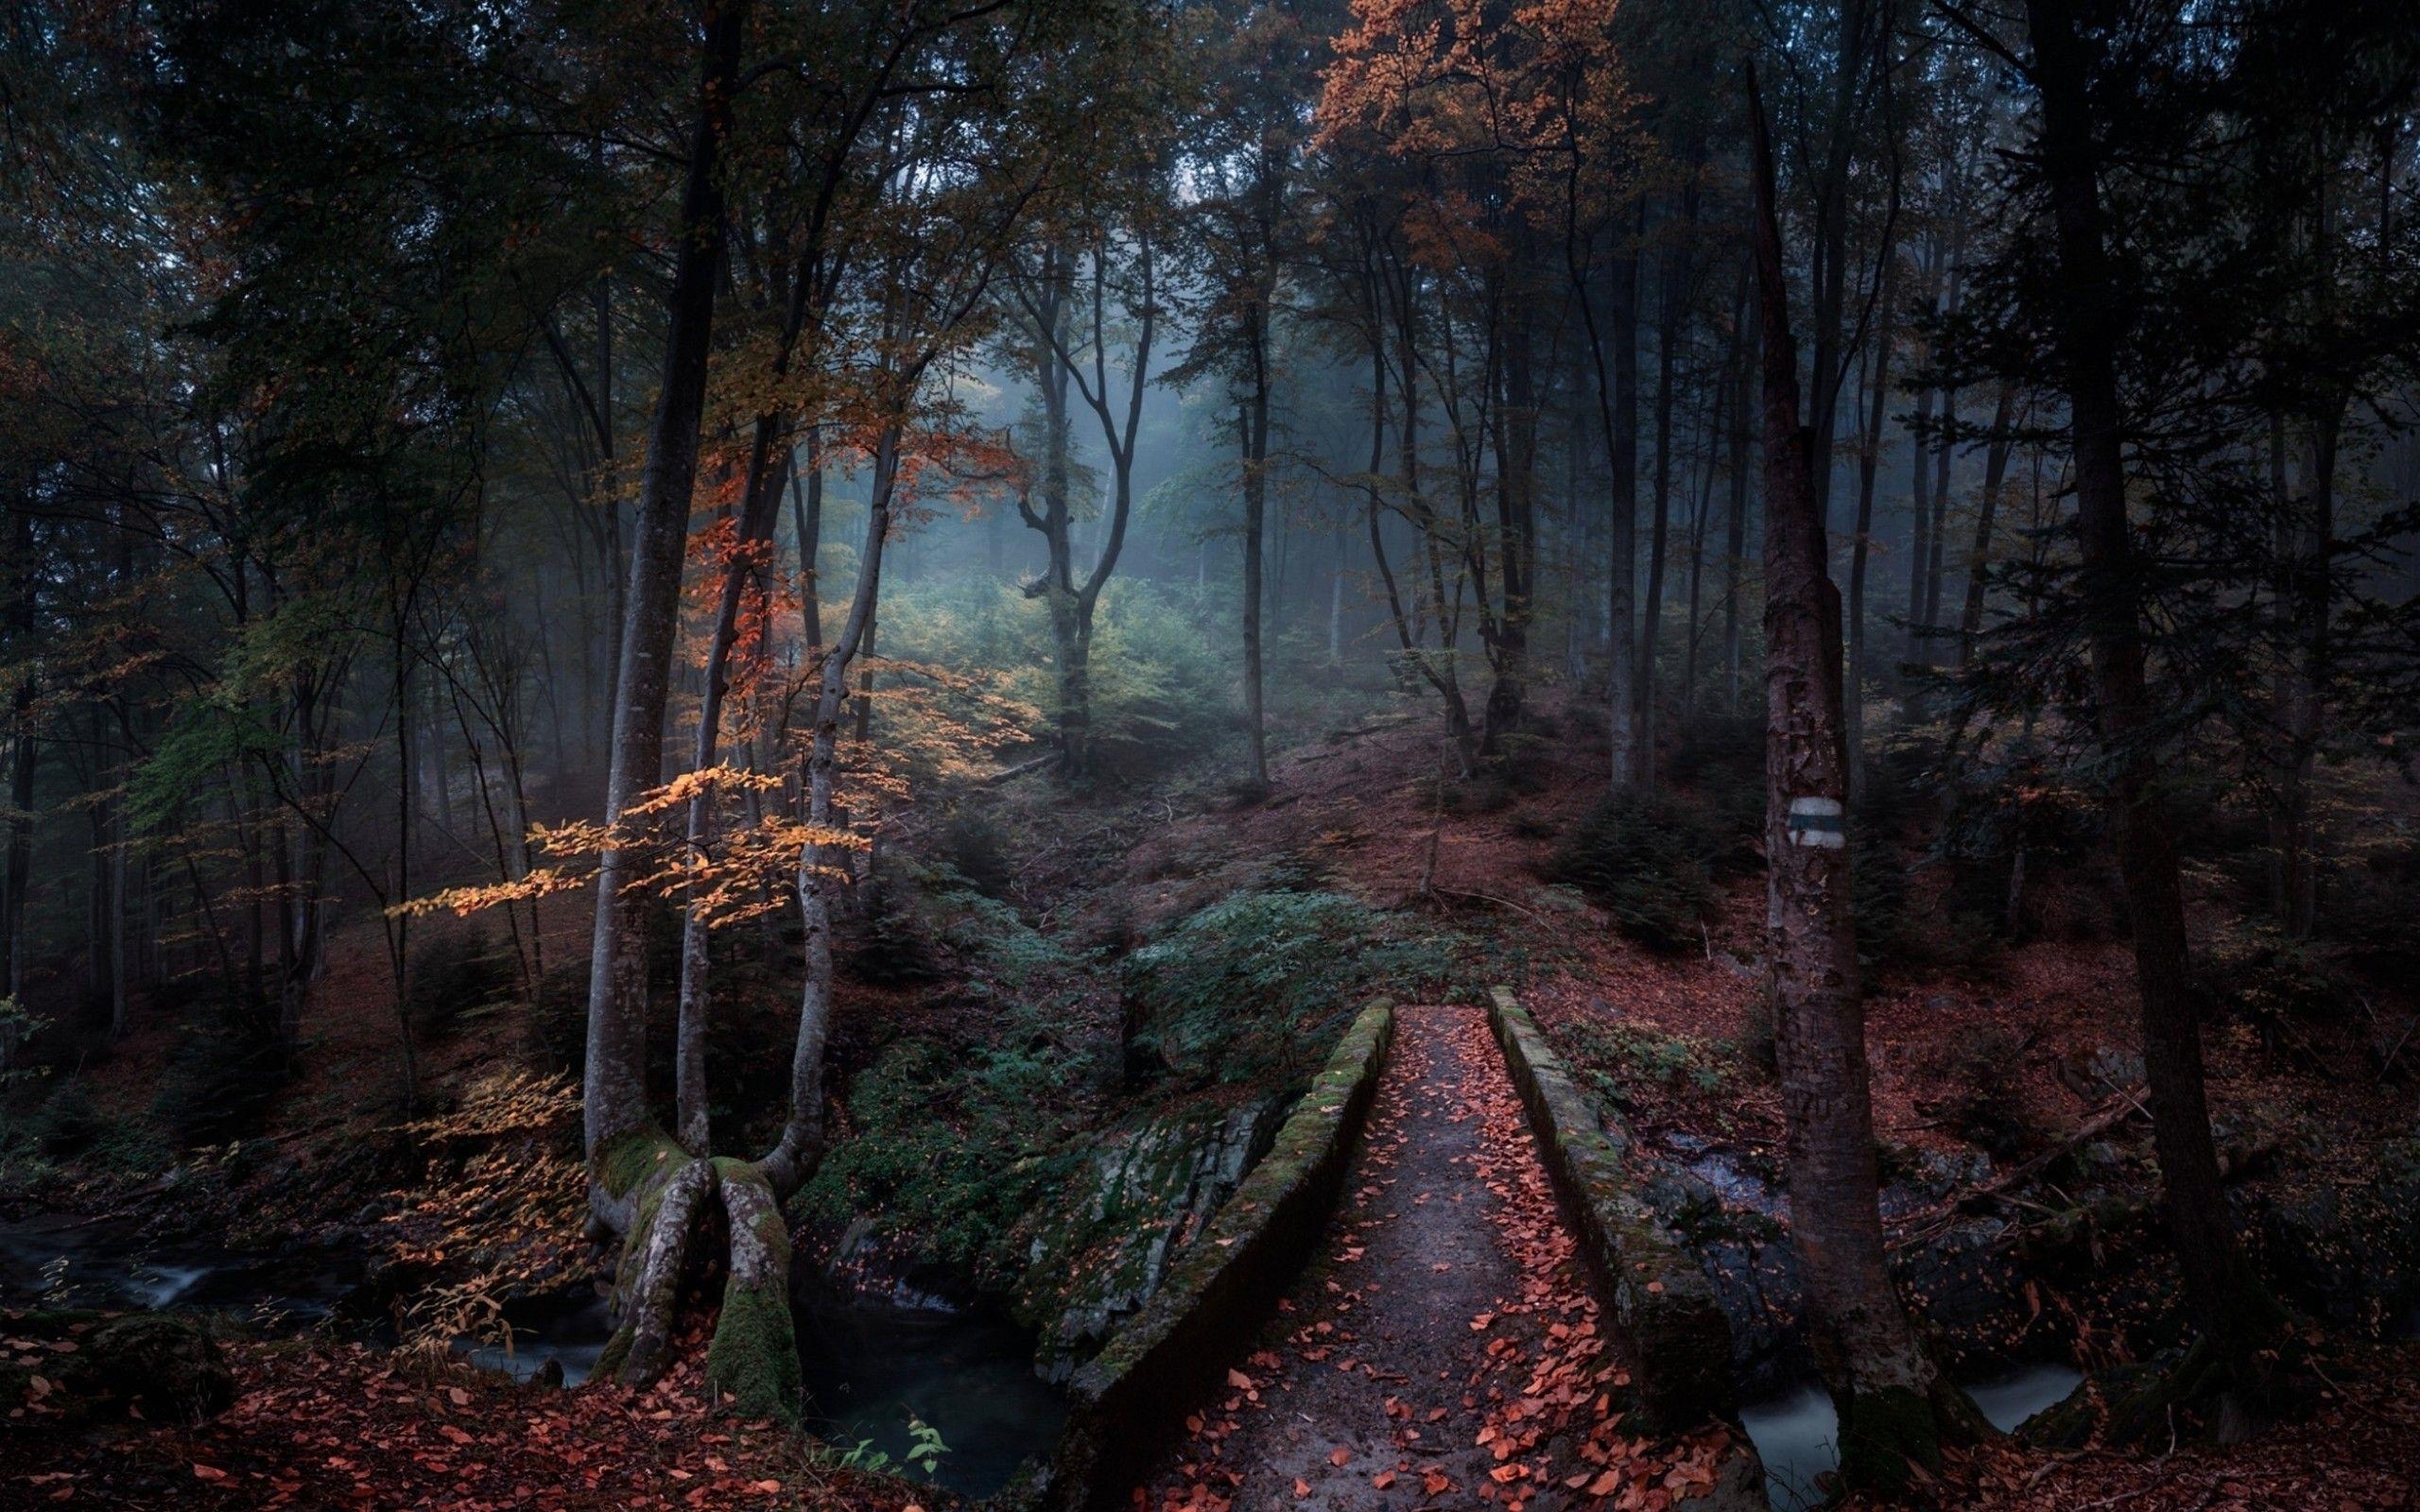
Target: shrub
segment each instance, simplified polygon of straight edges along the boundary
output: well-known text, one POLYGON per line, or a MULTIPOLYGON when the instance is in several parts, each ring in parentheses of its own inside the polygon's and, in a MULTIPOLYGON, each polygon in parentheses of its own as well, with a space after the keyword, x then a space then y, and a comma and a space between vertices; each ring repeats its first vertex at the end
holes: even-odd
MULTIPOLYGON (((1232 675, 1201 627, 1212 610, 1190 593, 1126 580, 1112 580, 1097 609, 1089 668, 1094 771, 1102 778, 1132 781, 1197 756, 1231 725, 1232 675)), ((1046 605, 1011 585, 972 586, 960 579, 938 579, 907 587, 884 607, 884 655, 961 670, 998 672, 1000 693, 1039 712, 1032 738, 1046 737, 1057 697, 1056 652, 1046 605)))
POLYGON ((169 1137, 182 1147, 227 1143, 251 1135, 260 1125, 269 1103, 289 1075, 286 1057, 274 1041, 234 1029, 190 1029, 167 1059, 154 1101, 153 1112, 169 1137))
POLYGON ((70 1078, 58 1087, 29 1120, 29 1132, 41 1153, 52 1160, 63 1160, 81 1154, 98 1140, 108 1125, 79 1079, 70 1078))
POLYGON ((1666 769, 1673 783, 1689 791, 1702 805, 1714 831, 1745 846, 1760 836, 1766 817, 1765 767, 1766 729, 1762 717, 1702 714, 1688 725, 1666 769))
POLYGON ((1062 1148, 1068 1130, 1064 1101, 1082 1070, 1047 1034, 1011 1032, 988 1042, 952 1044, 931 1039, 901 1039, 849 1082, 845 1099, 852 1136, 832 1150, 795 1203, 802 1216, 837 1228, 860 1213, 876 1215, 927 1256, 959 1267, 998 1272, 1013 1259, 992 1251, 1028 1210, 1063 1183, 1076 1158, 1062 1148))
POLYGON ((1664 1033, 1645 1024, 1576 1018, 1562 1032, 1585 1080, 1601 1098, 1617 1106, 1628 1101, 1624 1082, 1644 1080, 1673 1091, 1685 1086, 1704 1094, 1720 1090, 1727 1074, 1723 1059, 1700 1040, 1664 1033))
POLYGON ((1237 893, 1189 915, 1126 957, 1122 970, 1139 1046, 1181 1074, 1215 1080, 1292 1082, 1304 1075, 1349 1012, 1381 991, 1427 996, 1445 991, 1454 977, 1455 941, 1447 936, 1411 933, 1400 919, 1340 893, 1321 891, 1269 890, 1237 893))
POLYGON ((1946 1088, 1941 1099, 1928 1109, 1954 1134, 2003 1160, 2018 1156, 2038 1141, 2038 1133, 2026 1110, 2021 1079, 2016 1074, 2025 1045, 2004 1028, 1989 1026, 1940 1041, 1933 1053, 1933 1067, 1946 1088))
POLYGON ((1702 810, 1667 796, 1622 793, 1597 803, 1548 860, 1548 878, 1579 886, 1613 913, 1616 928, 1626 936, 1658 951, 1680 951, 1700 942, 1702 926, 1714 905, 1714 860, 1725 848, 1725 841, 1702 810))
POLYGON ((902 986, 934 980, 941 974, 915 885, 893 866, 870 867, 856 889, 858 915, 856 939, 849 957, 851 973, 861 981, 879 986, 902 986))
POLYGON ((977 892, 994 899, 1008 898, 1016 873, 1006 832, 988 815, 963 806, 950 816, 942 839, 951 868, 977 892))
POLYGON ((445 931, 427 939, 413 952, 406 1008, 414 1035, 435 1039, 450 1031, 467 1012, 513 997, 518 971, 509 949, 501 946, 486 928, 475 925, 445 931))
POLYGON ((2310 1022, 2340 1016, 2351 994, 2333 946, 2290 936, 2272 923, 2235 919, 2220 925, 2211 941, 2206 959, 2197 964, 2204 997, 2221 1009, 2231 1010, 2256 1032, 2264 1051, 2289 1050, 2307 1057, 2311 1053, 2304 1027, 2310 1022))

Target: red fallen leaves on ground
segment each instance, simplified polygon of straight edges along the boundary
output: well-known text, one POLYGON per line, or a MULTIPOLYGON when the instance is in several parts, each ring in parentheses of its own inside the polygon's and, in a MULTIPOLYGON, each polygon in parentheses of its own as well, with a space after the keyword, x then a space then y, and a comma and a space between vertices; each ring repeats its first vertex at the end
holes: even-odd
MULTIPOLYGON (((1501 1199, 1491 1214, 1503 1243, 1520 1263, 1522 1294, 1471 1322, 1474 1331, 1486 1331, 1500 1317, 1535 1321, 1538 1351, 1532 1357, 1511 1336, 1493 1337, 1484 1355, 1508 1380, 1526 1369, 1517 1393, 1488 1407, 1475 1441, 1489 1446, 1501 1464, 1492 1472, 1508 1512, 1519 1512, 1535 1486, 1554 1475, 1553 1459, 1573 1458, 1593 1469, 1562 1476, 1562 1484, 1588 1504, 1626 1512, 1659 1512, 1713 1486, 1725 1440, 1714 1432, 1663 1443, 1623 1435, 1611 1387, 1626 1387, 1630 1377, 1610 1355, 1580 1263, 1576 1241, 1564 1223, 1530 1129, 1483 1021, 1473 1018, 1451 1037, 1466 1070, 1462 1091, 1468 1115, 1482 1120, 1483 1134, 1472 1176, 1501 1199)), ((1481 1499, 1493 1499, 1496 1486, 1480 1486, 1481 1499)))
MULTIPOLYGON (((2420 1375, 2420 1346, 2404 1343, 2355 1347, 2327 1366, 2328 1388, 2306 1419, 2273 1425, 2246 1443, 2227 1448, 2188 1444, 2152 1454, 2100 1451, 2055 1452, 2003 1440, 1970 1451, 1949 1451, 1939 1501, 1962 1512, 2391 1512, 2420 1507, 2420 1403, 2410 1387, 2420 1375)), ((1878 1508, 1889 1504, 1860 1496, 1845 1504, 1852 1509, 1878 1508)))
POLYGON ((736 1512, 802 1507, 901 1512, 906 1491, 897 1484, 811 1465, 804 1440, 783 1429, 719 1417, 707 1404, 695 1364, 683 1364, 648 1393, 597 1385, 568 1391, 516 1386, 492 1375, 414 1372, 391 1355, 355 1345, 317 1350, 242 1345, 232 1351, 240 1397, 223 1417, 199 1428, 138 1424, 78 1435, 0 1434, 0 1509, 97 1508, 189 1512, 364 1509, 381 1512, 736 1512))
MULTIPOLYGON (((1360 1264, 1361 1291, 1325 1282, 1326 1306, 1342 1313, 1358 1306, 1373 1344, 1396 1338, 1407 1321, 1389 1313, 1391 1292, 1367 1273, 1369 1234, 1410 1212, 1464 1200, 1474 1188, 1494 1195, 1485 1211, 1509 1267, 1507 1291, 1452 1330, 1463 1345, 1422 1365, 1445 1366, 1460 1384, 1458 1409, 1386 1394, 1376 1401, 1399 1456, 1436 1452, 1431 1445, 1469 1445, 1476 1451, 1448 1469, 1398 1457, 1321 1485, 1319 1470, 1278 1482, 1278 1493, 1344 1507, 1414 1506, 1408 1493, 1512 1512, 1549 1503, 1580 1512, 1671 1512, 1711 1486, 1729 1440, 1719 1431, 1662 1441, 1624 1434, 1619 1401, 1630 1376, 1613 1354, 1573 1237, 1566 1229, 1513 1088, 1481 1017, 1468 1013, 1431 1043, 1399 1037, 1390 1078, 1421 1091, 1449 1123, 1477 1125, 1471 1153, 1451 1156, 1458 1168, 1448 1188, 1410 1194, 1402 1213, 1339 1217, 1327 1246, 1332 1264, 1360 1264)), ((1322 1317, 1287 1329, 1284 1354, 1254 1353, 1259 1400, 1226 1402, 1223 1421, 1186 1420, 1191 1441, 1156 1496, 1138 1488, 1141 1504, 1160 1512, 1213 1512, 1243 1493, 1252 1439, 1229 1441, 1238 1425, 1294 1389, 1290 1360, 1320 1364, 1351 1331, 1322 1317)), ((1393 1166, 1407 1136, 1403 1108, 1382 1098, 1365 1136, 1364 1171, 1393 1166)), ((1305 1426, 1329 1442, 1314 1452, 1335 1472, 1356 1466, 1356 1450, 1336 1441, 1350 1425, 1304 1417, 1305 1426)), ((1390 1383, 1413 1379, 1350 1357, 1335 1367, 1390 1383)), ((1361 1199, 1376 1198, 1394 1177, 1358 1185, 1361 1199)))

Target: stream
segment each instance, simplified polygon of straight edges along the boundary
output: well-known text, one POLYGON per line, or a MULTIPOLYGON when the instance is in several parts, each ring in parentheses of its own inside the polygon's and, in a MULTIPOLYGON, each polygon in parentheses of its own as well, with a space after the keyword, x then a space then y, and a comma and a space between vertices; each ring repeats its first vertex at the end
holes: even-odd
MULTIPOLYGON (((802 1286, 794 1298, 810 1430, 841 1452, 862 1443, 907 1474, 910 1417, 932 1426, 946 1448, 928 1479, 950 1490, 977 1498, 1000 1489, 1027 1458, 1051 1451, 1064 1418, 1064 1400, 1033 1369, 1031 1340, 1006 1318, 978 1307, 959 1308, 908 1290, 845 1295, 802 1286)), ((134 1220, 42 1214, 0 1224, 0 1305, 209 1310, 238 1314, 259 1332, 291 1332, 327 1320, 368 1270, 358 1250, 315 1249, 263 1256, 194 1242, 152 1243, 134 1220)), ((567 1386, 587 1379, 611 1332, 603 1299, 577 1297, 515 1306, 513 1347, 466 1341, 459 1348, 470 1363, 527 1381, 555 1361, 567 1386)))
MULTIPOLYGON (((1803 1512, 1826 1501, 1817 1482, 1838 1467, 1837 1415, 1830 1398, 1820 1384, 1809 1383, 1742 1409, 1741 1419, 1765 1466, 1769 1499, 1775 1512, 1803 1512)), ((2064 1399, 2083 1378, 2068 1365, 2044 1363, 2020 1366, 2003 1374, 1964 1385, 1966 1393, 1995 1428, 2007 1433, 2032 1415, 2064 1399)))

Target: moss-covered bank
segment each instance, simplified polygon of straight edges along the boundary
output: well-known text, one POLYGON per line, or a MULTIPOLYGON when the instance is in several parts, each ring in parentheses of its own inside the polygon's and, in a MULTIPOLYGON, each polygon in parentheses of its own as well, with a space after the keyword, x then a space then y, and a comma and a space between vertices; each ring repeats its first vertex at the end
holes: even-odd
POLYGON ((1213 1383, 1226 1356, 1219 1345, 1258 1329, 1309 1253, 1340 1194, 1353 1145, 1360 1134, 1393 1031, 1392 1005, 1382 1002, 1364 1010, 1353 1022, 1266 1154, 1151 1298, 1071 1382, 1069 1418, 1055 1467, 1051 1501, 1064 1512, 1106 1512, 1125 1504, 1125 1493, 1190 1404, 1213 1383))

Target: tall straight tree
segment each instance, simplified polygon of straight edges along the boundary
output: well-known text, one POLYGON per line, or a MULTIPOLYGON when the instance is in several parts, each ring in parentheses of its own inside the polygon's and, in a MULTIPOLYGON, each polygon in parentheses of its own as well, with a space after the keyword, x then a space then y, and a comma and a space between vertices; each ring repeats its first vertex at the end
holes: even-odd
MULTIPOLYGON (((696 485, 712 324, 726 231, 721 155, 729 136, 749 0, 710 0, 701 18, 698 94, 678 220, 664 372, 649 433, 622 627, 604 819, 614 827, 639 796, 661 782, 663 731, 692 496, 696 485)), ((612 1143, 650 1125, 645 1077, 646 949, 625 887, 642 860, 631 847, 616 841, 600 857, 592 947, 584 1087, 584 1143, 592 1171, 592 1205, 617 1232, 630 1228, 637 1192, 602 1178, 600 1164, 612 1143)))
POLYGON ((2216 1399, 2224 1432, 2239 1427, 2257 1395, 2262 1356, 2277 1340, 2282 1316, 2232 1234, 2211 1127, 2199 1017, 2193 1000, 2175 817, 2169 811, 2157 743, 2160 719, 2147 671, 2144 574, 2129 518, 2125 444, 2128 422, 2118 377, 2125 318, 2102 193, 2104 133, 2096 112, 2094 90, 2125 87, 2110 77, 2106 38, 2128 8, 2124 0, 2027 0, 2031 81, 2039 96, 2038 163, 2048 208, 2060 288, 2053 329, 2067 408, 2081 566, 2079 582, 2100 735, 2114 773, 2108 797, 2134 939, 2145 1068, 2169 1223, 2201 1344, 2177 1389, 2216 1399))
POLYGON ((1828 577, 1823 517, 1811 479, 1811 437, 1802 419, 1769 137, 1752 67, 1747 78, 1754 130, 1754 225, 1762 359, 1766 583, 1768 958, 1785 1121, 1785 1157, 1793 1245, 1806 1277, 1817 1360, 1839 1410, 1842 1473, 1850 1486, 1904 1486, 1912 1464, 1937 1468, 1942 1445, 1974 1433, 1974 1411, 1927 1357, 1893 1287, 1885 1261, 1848 847, 1840 595, 1828 577))

